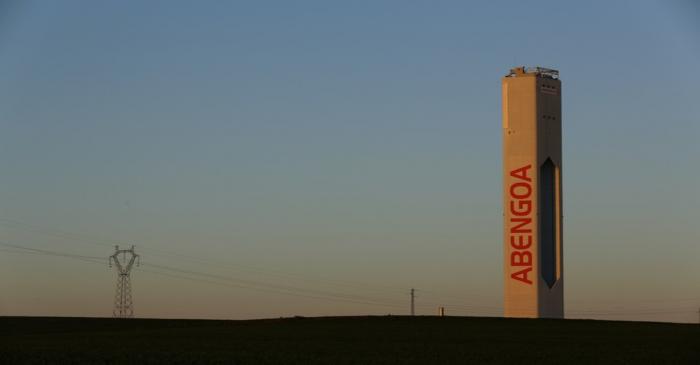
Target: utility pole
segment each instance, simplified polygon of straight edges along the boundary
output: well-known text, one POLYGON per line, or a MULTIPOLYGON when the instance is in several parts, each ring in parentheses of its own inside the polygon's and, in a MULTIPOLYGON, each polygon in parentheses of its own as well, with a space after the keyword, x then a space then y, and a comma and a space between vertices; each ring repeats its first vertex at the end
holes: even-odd
POLYGON ((411 302, 410 306, 410 310, 411 316, 414 316, 415 314, 415 290, 413 287, 410 292, 411 302))
POLYGON ((114 303, 113 316, 119 318, 133 318, 133 305, 130 280, 130 273, 134 263, 139 267, 140 261, 140 256, 135 254, 133 245, 128 249, 119 249, 118 244, 115 248, 115 253, 109 257, 109 266, 112 267, 113 263, 116 268, 118 277, 117 280, 117 285, 114 303))

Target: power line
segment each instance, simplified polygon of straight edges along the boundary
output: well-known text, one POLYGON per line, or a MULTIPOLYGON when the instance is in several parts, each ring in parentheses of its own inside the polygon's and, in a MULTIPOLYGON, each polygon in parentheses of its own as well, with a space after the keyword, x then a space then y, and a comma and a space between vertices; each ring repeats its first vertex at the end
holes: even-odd
POLYGON ((9 242, 0 241, 0 246, 12 248, 17 250, 39 254, 43 254, 53 256, 57 256, 71 258, 86 260, 93 262, 97 261, 104 264, 105 260, 103 257, 81 255, 77 254, 67 253, 42 249, 35 248, 19 245, 8 243, 9 242))
MULTIPOLYGON (((311 282, 343 287, 369 289, 384 292, 388 290, 394 290, 398 291, 399 288, 386 286, 372 285, 343 280, 322 279, 317 277, 309 277, 304 275, 294 274, 277 270, 265 269, 248 265, 241 265, 219 260, 199 258, 189 256, 175 253, 166 253, 159 256, 173 256, 179 259, 183 259, 188 261, 205 264, 210 267, 212 265, 227 269, 232 269, 236 271, 245 271, 264 274, 287 279, 298 280, 306 282, 311 282)), ((404 289, 400 289, 403 293, 404 289)), ((152 252, 154 249, 150 249, 152 252)))
MULTIPOLYGON (((376 291, 384 293, 390 290, 397 293, 404 292, 404 288, 389 286, 354 282, 346 280, 333 280, 325 278, 311 277, 304 275, 294 274, 277 270, 266 269, 238 263, 234 264, 224 261, 215 259, 196 257, 172 251, 153 248, 140 244, 139 246, 141 251, 151 252, 155 254, 150 256, 166 257, 203 264, 213 265, 228 269, 232 269, 236 271, 247 271, 269 275, 281 278, 331 285, 334 287, 342 287, 376 291)), ((112 246, 116 241, 95 236, 58 229, 50 228, 22 222, 12 219, 0 219, 0 225, 9 225, 14 228, 58 238, 76 240, 102 247, 107 246, 112 246)), ((430 293, 434 296, 465 300, 464 298, 448 295, 431 290, 422 290, 430 293)))
MULTIPOLYGON (((139 271, 160 275, 176 278, 218 285, 223 283, 210 280, 204 280, 187 276, 170 274, 152 270, 143 269, 143 266, 150 267, 167 271, 225 281, 231 281, 240 283, 238 284, 222 284, 225 286, 260 291, 306 298, 319 299, 369 305, 375 305, 387 307, 400 308, 400 304, 390 303, 391 299, 381 299, 378 301, 374 298, 369 297, 326 292, 295 287, 283 286, 253 281, 232 278, 225 276, 181 269, 163 265, 144 263, 139 271), (305 292, 308 294, 300 295, 289 291, 296 291, 305 292)), ((99 263, 102 258, 98 257, 71 254, 45 250, 12 244, 4 243, 0 244, 18 249, 17 253, 30 253, 79 259, 99 263)), ((474 310, 492 309, 499 310, 499 308, 478 306, 471 306, 459 304, 449 304, 451 308, 463 309, 470 314, 474 314, 474 310)), ((427 304, 418 305, 414 303, 414 307, 428 307, 427 304)))
POLYGON ((112 247, 117 244, 120 242, 109 240, 104 238, 78 233, 52 228, 44 227, 32 224, 26 223, 11 219, 0 218, 0 225, 25 231, 63 239, 68 239, 75 242, 76 241, 104 247, 112 247))
MULTIPOLYGON (((403 292, 403 288, 375 285, 371 285, 344 280, 331 280, 326 278, 310 277, 303 275, 290 273, 277 270, 266 269, 238 263, 234 264, 230 262, 208 258, 195 257, 172 251, 147 247, 147 245, 139 244, 140 250, 153 253, 157 256, 174 258, 209 265, 207 266, 215 265, 229 269, 233 269, 237 271, 248 271, 303 281, 321 283, 336 286, 352 287, 379 291, 384 292, 391 290, 398 292, 403 292)), ((10 227, 44 235, 64 239, 68 239, 103 247, 107 246, 112 247, 119 242, 112 240, 85 234, 72 232, 65 230, 38 226, 38 225, 21 222, 13 219, 4 219, 0 218, 0 225, 10 226, 10 227)))
MULTIPOLYGON (((394 298, 380 298, 296 287, 242 279, 191 270, 180 269, 165 265, 149 264, 148 266, 165 271, 139 269, 140 271, 194 281, 214 283, 212 279, 225 282, 215 282, 219 285, 309 298, 361 304, 401 308, 394 298)), ((326 279, 237 264, 215 259, 196 257, 166 250, 144 247, 143 250, 153 252, 155 256, 173 258, 201 264, 213 265, 238 271, 248 271, 308 282, 320 283, 351 288, 382 291, 402 289, 388 286, 362 284, 350 281, 326 279)), ((79 241, 101 247, 112 246, 109 242, 115 241, 90 235, 76 233, 58 229, 47 228, 12 220, 0 218, 0 225, 66 240, 79 241)), ((94 263, 104 264, 106 260, 102 257, 81 255, 18 245, 0 241, 0 246, 7 247, 2 252, 18 254, 33 254, 69 258, 94 263)), ((633 310, 583 309, 581 310, 566 310, 567 315, 580 316, 622 316, 687 313, 687 309, 671 310, 649 310, 641 309, 633 310)), ((470 315, 481 313, 492 313, 503 310, 500 306, 490 306, 454 303, 445 303, 441 301, 437 304, 454 309, 462 309, 470 315)), ((432 297, 451 298, 461 301, 468 301, 473 297, 463 298, 421 288, 421 292, 430 293, 432 297)), ((676 303, 700 300, 700 298, 688 298, 684 299, 647 301, 647 303, 676 303)), ((418 305, 412 297, 412 314, 416 307, 427 308, 432 301, 423 301, 418 305)))
MULTIPOLYGON (((152 264, 144 264, 145 266, 167 271, 150 270, 141 268, 140 271, 165 276, 192 281, 224 286, 232 288, 246 289, 277 294, 313 299, 327 300, 339 302, 397 308, 402 307, 396 303, 370 297, 327 292, 239 279, 207 273, 180 269, 164 265, 152 264), (201 278, 214 279, 209 280, 201 278)), ((691 312, 692 309, 661 310, 657 309, 640 309, 634 310, 624 309, 616 310, 602 309, 598 310, 592 309, 583 309, 579 310, 567 310, 567 315, 580 316, 638 316, 662 314, 679 314, 691 312)), ((104 258, 42 249, 0 241, 0 245, 12 249, 14 253, 26 253, 68 258, 93 263, 104 264, 104 258)), ((482 306, 454 303, 448 303, 446 307, 463 310, 470 315, 476 315, 482 313, 500 314, 501 306, 482 306)), ((415 289, 414 287, 413 310, 415 314, 415 307, 428 308, 433 306, 427 303, 419 304, 415 303, 415 289)))
POLYGON ((614 310, 608 311, 604 310, 596 311, 567 311, 567 314, 580 315, 641 315, 662 314, 687 313, 692 312, 695 308, 677 308, 673 309, 640 309, 620 310, 618 311, 614 310))
POLYGON ((158 275, 168 277, 220 286, 239 289, 248 289, 252 290, 302 298, 330 301, 357 304, 398 308, 403 306, 393 304, 377 302, 370 302, 355 300, 337 298, 311 295, 265 289, 266 288, 258 288, 222 282, 183 275, 169 273, 140 268, 139 271, 158 275))
MULTIPOLYGON (((218 275, 178 269, 163 265, 144 264, 140 266, 152 267, 168 271, 176 272, 180 274, 166 273, 140 268, 139 271, 176 278, 236 288, 240 288, 291 296, 314 299, 318 299, 349 303, 389 307, 400 308, 401 306, 395 303, 391 303, 367 297, 365 297, 298 288, 248 281, 243 281, 247 284, 230 284, 237 279, 218 275), (201 277, 206 277, 220 281, 202 279, 201 277), (304 293, 294 292, 299 291, 304 293)), ((103 264, 104 261, 94 260, 102 258, 96 257, 86 256, 39 249, 35 248, 2 242, 0 244, 24 250, 32 253, 69 258, 84 261, 103 264)))
MULTIPOLYGON (((272 290, 283 291, 284 293, 295 292, 301 292, 313 295, 318 295, 343 299, 367 302, 380 303, 383 305, 392 300, 388 298, 379 298, 378 302, 375 298, 342 293, 316 290, 290 286, 282 285, 250 280, 234 278, 226 276, 213 274, 190 270, 181 269, 168 266, 149 263, 144 263, 143 266, 151 267, 178 273, 197 276, 212 279, 238 283, 239 287, 250 288, 264 288, 272 290)), ((395 306, 395 304, 390 305, 395 306)))
MULTIPOLYGON (((356 296, 352 297, 343 294, 312 291, 316 293, 296 292, 292 290, 307 290, 302 288, 295 288, 280 286, 273 287, 255 286, 257 284, 267 284, 254 282, 245 284, 234 283, 236 279, 224 276, 179 269, 163 265, 155 265, 151 264, 142 266, 151 267, 157 270, 141 268, 138 271, 162 276, 232 288, 247 289, 284 295, 319 300, 324 300, 357 304, 401 308, 399 304, 374 300, 373 298, 356 296)), ((568 310, 566 315, 583 316, 639 316, 663 314, 681 314, 691 312, 695 309, 676 309, 670 310, 652 309, 622 310, 568 310)), ((104 264, 104 259, 97 257, 47 250, 4 242, 0 241, 0 245, 11 248, 17 253, 28 253, 73 259, 91 263, 104 264)), ((500 311, 500 307, 477 306, 453 303, 446 307, 455 308, 460 308, 467 311, 469 315, 476 315, 475 310, 485 313, 500 311)), ((433 307, 426 304, 418 304, 414 302, 414 308, 419 307, 433 307)))
MULTIPOLYGON (((151 248, 146 246, 140 245, 140 250, 155 253, 155 256, 175 258, 181 260, 204 264, 217 266, 238 271, 248 271, 265 274, 287 279, 298 280, 305 282, 309 282, 333 285, 333 287, 342 287, 376 291, 380 291, 385 294, 389 290, 398 292, 403 292, 403 288, 379 285, 370 285, 344 280, 340 280, 320 279, 316 277, 311 278, 307 276, 296 274, 292 274, 276 270, 264 269, 248 265, 234 264, 225 261, 207 258, 196 257, 166 250, 151 248)), ((52 236, 64 239, 80 240, 84 242, 101 246, 110 245, 105 242, 116 242, 94 236, 38 226, 34 224, 23 223, 16 220, 0 219, 0 225, 6 224, 2 222, 8 222, 14 227, 20 229, 25 229, 31 232, 52 236), (95 240, 103 241, 95 244, 95 240)), ((463 298, 441 294, 431 290, 432 296, 457 298, 462 301, 463 298)), ((201 274, 191 270, 190 273, 201 274)), ((394 299, 382 299, 385 300, 394 301, 394 299)), ((172 270, 172 267, 166 268, 172 270)), ((233 279, 239 281, 242 279, 233 279)))

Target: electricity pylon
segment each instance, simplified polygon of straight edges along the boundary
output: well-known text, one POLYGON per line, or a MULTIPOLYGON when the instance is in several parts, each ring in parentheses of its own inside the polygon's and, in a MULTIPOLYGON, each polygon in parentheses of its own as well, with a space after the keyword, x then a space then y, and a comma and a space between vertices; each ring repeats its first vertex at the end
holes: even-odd
POLYGON ((130 280, 130 272, 135 262, 138 267, 140 263, 140 256, 135 254, 133 244, 129 250, 123 249, 120 250, 118 244, 115 248, 115 253, 109 257, 109 266, 115 265, 118 274, 117 285, 114 303, 113 316, 119 318, 133 318, 133 305, 130 280))

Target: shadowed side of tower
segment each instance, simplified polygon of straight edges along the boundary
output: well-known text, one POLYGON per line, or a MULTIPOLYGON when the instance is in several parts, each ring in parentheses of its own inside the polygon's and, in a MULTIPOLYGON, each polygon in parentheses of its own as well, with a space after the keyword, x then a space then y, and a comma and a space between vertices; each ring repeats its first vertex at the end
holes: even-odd
POLYGON ((532 317, 563 318, 562 183, 561 83, 558 71, 544 68, 531 68, 517 67, 502 79, 503 116, 504 242, 504 315, 508 317, 532 317))

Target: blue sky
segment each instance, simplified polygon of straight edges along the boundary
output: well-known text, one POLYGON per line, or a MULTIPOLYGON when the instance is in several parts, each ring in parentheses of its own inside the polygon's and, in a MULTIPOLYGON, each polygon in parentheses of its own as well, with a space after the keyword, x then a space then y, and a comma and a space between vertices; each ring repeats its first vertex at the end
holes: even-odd
MULTIPOLYGON (((444 303, 453 314, 499 314, 502 286, 501 201, 500 79, 513 65, 536 65, 560 69, 563 88, 566 300, 568 316, 695 321, 700 300, 700 228, 699 121, 700 8, 691 1, 589 2, 334 2, 322 1, 178 2, 4 1, 0 2, 0 241, 16 245, 106 258, 113 243, 135 244, 145 265, 133 274, 137 316, 245 318, 300 314, 307 315, 404 313, 409 288, 419 288, 419 310, 427 314, 444 303), (201 281, 207 276, 178 273, 187 279, 146 272, 149 263, 230 278, 214 284, 201 281), (325 299, 288 295, 292 290, 229 287, 243 280, 316 292, 325 299), (327 299, 330 293, 381 301, 385 307, 327 299)), ((59 257, 0 251, 0 280, 2 314, 59 315, 110 315, 115 274, 104 266, 59 257)))

